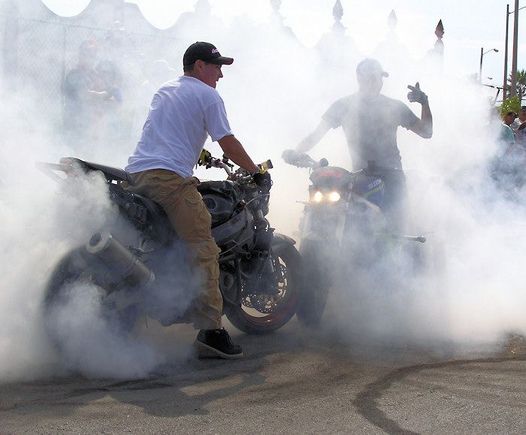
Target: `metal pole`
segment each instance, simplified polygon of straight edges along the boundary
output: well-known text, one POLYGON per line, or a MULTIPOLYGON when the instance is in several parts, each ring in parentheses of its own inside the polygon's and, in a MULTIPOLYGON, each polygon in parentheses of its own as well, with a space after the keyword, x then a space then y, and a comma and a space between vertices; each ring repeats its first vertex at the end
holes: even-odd
POLYGON ((484 55, 483 51, 483 47, 481 47, 480 54, 480 58, 479 75, 479 83, 483 82, 482 81, 482 71, 483 55, 484 55))
POLYGON ((62 126, 66 125, 65 124, 65 113, 64 109, 65 105, 65 94, 64 89, 66 73, 67 49, 67 38, 68 28, 63 24, 63 31, 62 52, 62 63, 61 74, 60 91, 62 112, 61 114, 62 126))
POLYGON ((517 61, 518 39, 518 28, 519 0, 515 0, 514 17, 514 25, 513 44, 512 59, 511 82, 510 96, 514 97, 517 93, 516 89, 517 69, 517 61))
POLYGON ((503 102, 507 97, 508 89, 507 85, 508 65, 508 46, 509 24, 509 4, 507 4, 506 13, 506 22, 505 43, 504 64, 504 68, 503 89, 502 87, 503 93, 503 102))
MULTIPOLYGON (((496 105, 500 91, 500 88, 497 87, 497 91, 493 104, 496 105)), ((503 100, 504 102, 504 97, 503 100)))

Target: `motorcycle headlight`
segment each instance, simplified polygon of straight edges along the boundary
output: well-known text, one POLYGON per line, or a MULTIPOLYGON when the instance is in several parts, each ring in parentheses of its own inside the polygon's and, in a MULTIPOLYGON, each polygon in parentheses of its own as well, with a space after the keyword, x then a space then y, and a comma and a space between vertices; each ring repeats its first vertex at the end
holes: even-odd
POLYGON ((312 196, 312 198, 311 198, 313 202, 317 202, 318 203, 322 201, 323 200, 323 196, 322 192, 318 191, 316 191, 312 196))
POLYGON ((331 192, 330 192, 328 196, 328 200, 331 202, 336 202, 340 200, 341 196, 339 192, 335 191, 331 192))

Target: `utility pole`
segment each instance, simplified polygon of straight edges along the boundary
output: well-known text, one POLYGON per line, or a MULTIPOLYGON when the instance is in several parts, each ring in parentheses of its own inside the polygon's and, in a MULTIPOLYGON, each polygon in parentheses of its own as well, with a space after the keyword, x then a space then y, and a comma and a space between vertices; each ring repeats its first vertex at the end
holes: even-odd
POLYGON ((506 22, 505 41, 504 64, 504 69, 503 88, 502 86, 503 94, 503 102, 507 97, 508 89, 507 82, 508 76, 507 78, 508 72, 508 46, 509 24, 509 14, 510 16, 509 8, 509 4, 507 4, 506 11, 506 22))
POLYGON ((515 0, 514 17, 514 23, 513 46, 512 59, 511 82, 510 97, 516 96, 517 92, 516 86, 517 76, 517 61, 518 39, 518 28, 519 6, 519 0, 515 0))
POLYGON ((479 73, 479 83, 482 83, 482 66, 484 53, 483 52, 483 47, 481 47, 480 52, 480 56, 479 73))

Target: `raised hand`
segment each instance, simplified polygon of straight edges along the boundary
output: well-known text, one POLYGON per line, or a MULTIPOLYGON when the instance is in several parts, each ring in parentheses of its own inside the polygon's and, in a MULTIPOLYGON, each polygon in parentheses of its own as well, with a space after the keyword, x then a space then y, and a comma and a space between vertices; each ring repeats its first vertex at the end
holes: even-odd
POLYGON ((416 82, 415 86, 408 85, 407 87, 410 91, 407 95, 408 100, 411 102, 417 102, 421 104, 425 104, 429 101, 427 96, 420 88, 419 82, 416 82))

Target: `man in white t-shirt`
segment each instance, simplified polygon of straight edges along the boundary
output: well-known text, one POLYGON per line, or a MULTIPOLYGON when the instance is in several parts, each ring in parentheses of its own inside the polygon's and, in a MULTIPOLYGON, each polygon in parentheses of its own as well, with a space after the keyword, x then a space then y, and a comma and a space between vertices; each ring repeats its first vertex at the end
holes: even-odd
POLYGON ((230 129, 223 101, 215 88, 218 80, 223 77, 221 66, 233 64, 233 58, 223 57, 214 45, 206 42, 196 42, 188 47, 183 58, 184 75, 163 85, 154 95, 139 143, 130 157, 126 169, 132 182, 129 190, 147 196, 161 205, 166 212, 179 238, 185 242, 194 256, 196 266, 203 275, 203 288, 194 305, 191 315, 194 326, 200 330, 196 340, 196 345, 201 354, 213 352, 217 357, 232 358, 242 357, 241 347, 232 343, 229 334, 221 325, 223 303, 218 283, 219 275, 218 255, 220 251, 211 235, 211 217, 197 189, 198 180, 191 176, 208 135, 221 146, 226 156, 246 170, 255 174, 255 183, 270 185, 269 174, 259 174, 259 170, 230 129))

